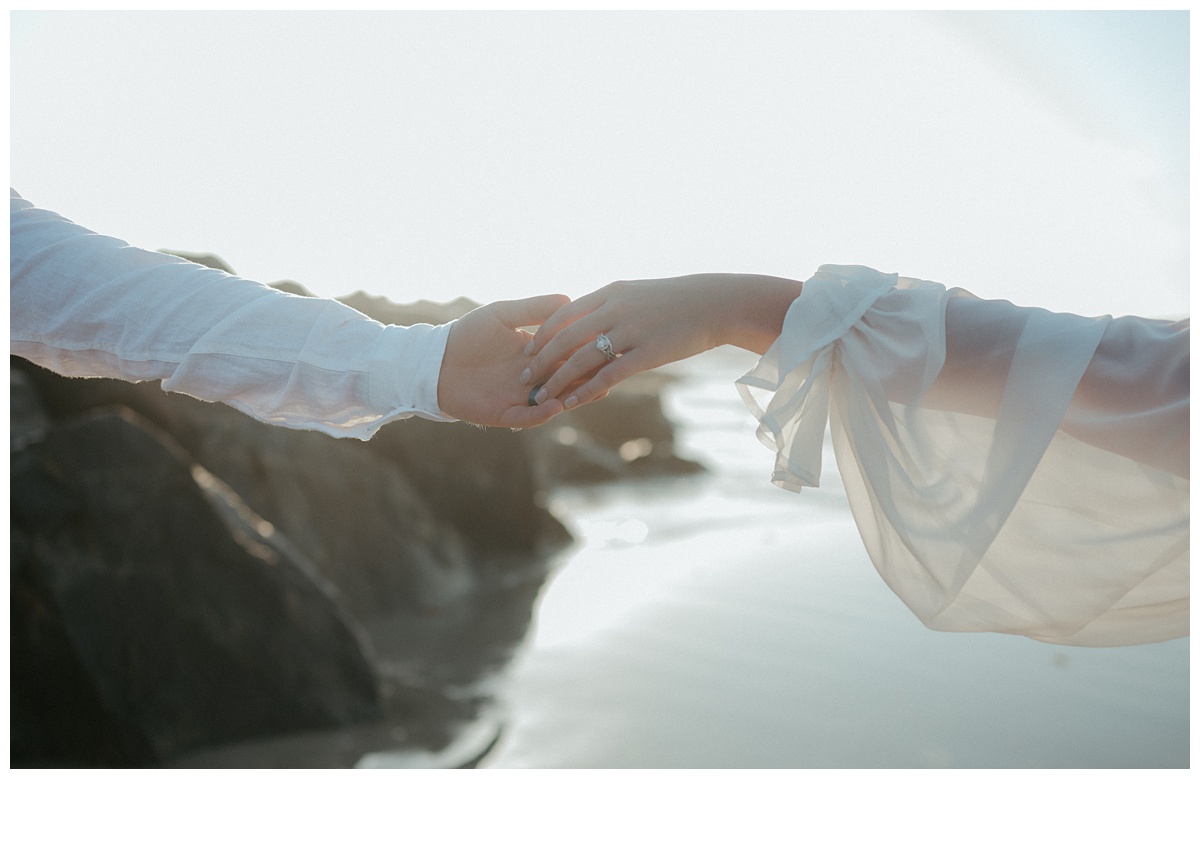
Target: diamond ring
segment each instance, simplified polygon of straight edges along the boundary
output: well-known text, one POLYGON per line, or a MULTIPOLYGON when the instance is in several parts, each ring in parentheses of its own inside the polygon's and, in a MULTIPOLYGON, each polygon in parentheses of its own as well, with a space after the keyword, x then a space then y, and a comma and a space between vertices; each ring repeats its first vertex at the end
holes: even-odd
POLYGON ((616 356, 610 340, 606 334, 600 334, 595 341, 596 348, 602 352, 608 361, 612 361, 616 356))

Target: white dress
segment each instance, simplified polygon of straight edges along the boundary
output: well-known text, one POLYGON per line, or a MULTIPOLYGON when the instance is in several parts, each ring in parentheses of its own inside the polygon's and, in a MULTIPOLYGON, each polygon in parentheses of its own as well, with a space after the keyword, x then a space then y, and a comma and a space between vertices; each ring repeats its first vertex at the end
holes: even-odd
POLYGON ((759 437, 778 454, 773 482, 789 490, 818 484, 827 423, 855 519, 869 554, 883 579, 928 627, 943 631, 1003 631, 1061 644, 1108 646, 1163 641, 1189 633, 1189 322, 1079 317, 977 298, 964 291, 857 267, 822 266, 787 313, 782 336, 738 386, 760 422, 759 437))

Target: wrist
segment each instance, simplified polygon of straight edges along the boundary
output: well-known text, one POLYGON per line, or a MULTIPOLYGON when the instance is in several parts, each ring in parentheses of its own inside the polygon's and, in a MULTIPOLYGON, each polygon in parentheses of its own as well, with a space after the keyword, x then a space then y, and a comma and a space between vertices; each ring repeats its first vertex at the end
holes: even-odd
POLYGON ((784 320, 791 305, 801 293, 803 284, 799 281, 765 275, 730 275, 732 281, 726 288, 736 297, 728 321, 724 342, 743 348, 761 355, 765 353, 781 334, 784 320))

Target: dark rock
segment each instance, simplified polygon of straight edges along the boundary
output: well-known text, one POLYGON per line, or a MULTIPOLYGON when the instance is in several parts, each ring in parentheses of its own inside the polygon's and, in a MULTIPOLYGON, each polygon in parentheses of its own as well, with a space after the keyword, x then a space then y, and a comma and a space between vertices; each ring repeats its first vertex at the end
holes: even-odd
MULTIPOLYGON (((644 375, 621 385, 608 398, 524 432, 412 420, 389 424, 368 444, 268 426, 225 406, 162 391, 157 384, 63 377, 11 358, 12 427, 12 760, 20 765, 74 762, 109 765, 201 761, 227 766, 255 760, 278 765, 349 765, 366 752, 403 744, 432 751, 457 748, 462 726, 479 721, 494 705, 490 677, 503 668, 526 635, 550 555, 571 542, 566 529, 543 508, 546 491, 557 485, 689 472, 700 467, 674 455, 674 431, 660 404, 661 375, 644 375)), ((473 302, 397 304, 359 292, 341 301, 388 324, 442 324, 478 306, 473 302)), ((218 256, 176 253, 233 273, 218 256)), ((281 280, 274 287, 310 295, 302 285, 281 280)))
POLYGON ((273 733, 344 725, 368 719, 380 711, 381 696, 370 650, 328 585, 284 544, 271 539, 261 520, 243 518, 225 495, 224 510, 195 480, 187 458, 176 445, 130 412, 109 411, 65 423, 12 456, 12 762, 70 761, 113 765, 159 763, 187 750, 273 733))
POLYGON ((597 442, 611 449, 618 449, 629 440, 645 439, 653 445, 668 443, 674 444, 674 425, 663 412, 660 392, 665 380, 651 375, 631 378, 616 388, 609 396, 567 414, 571 424, 584 431, 597 442))
MULTIPOLYGON (((475 572, 460 530, 434 513, 402 465, 387 457, 385 447, 352 440, 336 440, 319 433, 291 431, 259 423, 227 408, 189 409, 186 417, 176 424, 177 437, 195 459, 232 488, 250 508, 284 534, 339 589, 352 613, 360 620, 405 609, 416 612, 433 611, 460 599, 475 586, 475 572)), ((470 487, 458 486, 463 496, 469 497, 470 487)))
POLYGON ((568 412, 545 425, 524 434, 542 484, 551 486, 600 483, 620 480, 689 475, 704 472, 704 466, 675 454, 675 428, 662 410, 661 388, 672 380, 666 373, 644 373, 619 384, 605 398, 568 412))
POLYGON ((27 374, 13 370, 10 374, 10 448, 15 450, 44 436, 51 426, 51 422, 42 405, 35 387, 27 374))
POLYGON ((236 275, 234 269, 221 257, 213 253, 179 251, 166 249, 160 249, 158 252, 178 257, 197 264, 223 271, 232 275, 236 275))
MULTIPOLYGON (((413 420, 388 426, 370 444, 267 426, 228 407, 162 391, 155 385, 88 379, 65 379, 14 358, 14 373, 27 372, 57 420, 70 422, 87 410, 110 403, 140 410, 171 436, 217 485, 226 486, 242 516, 311 560, 323 580, 335 583, 356 624, 373 643, 373 663, 381 683, 382 711, 378 718, 338 731, 339 759, 374 750, 370 745, 399 731, 413 743, 435 750, 456 740, 457 729, 494 704, 487 677, 504 666, 525 635, 540 587, 548 571, 547 555, 570 541, 565 529, 539 505, 526 450, 514 432, 413 420)), ((33 480, 24 480, 12 490, 49 509, 60 503, 69 514, 73 495, 45 488, 35 497, 33 480)), ((332 759, 307 743, 283 745, 313 751, 303 764, 332 759)))
MULTIPOLYGON (((105 711, 103 702, 67 632, 52 595, 34 573, 31 538, 15 525, 10 531, 10 766, 51 765, 89 765, 116 766, 150 758, 144 745, 133 754, 124 747, 120 724, 105 711)), ((17 475, 13 474, 13 487, 20 485, 17 475)))
MULTIPOLYGON (((218 255, 210 253, 160 249, 160 253, 168 254, 211 268, 223 271, 236 276, 236 272, 228 262, 218 255)), ((270 282, 268 285, 275 289, 293 294, 310 297, 315 295, 301 284, 293 280, 286 279, 270 282)))
POLYGON ((275 289, 297 295, 308 297, 312 297, 316 295, 301 284, 293 280, 285 279, 286 280, 272 281, 268 285, 275 289))
POLYGON ((560 523, 547 513, 540 501, 538 478, 523 434, 506 429, 410 420, 386 425, 370 443, 384 459, 400 465, 436 518, 453 524, 473 551, 490 556, 499 554, 540 555, 562 548, 570 540, 560 523))
POLYGON ((449 303, 439 303, 423 300, 412 303, 397 304, 384 297, 369 295, 361 290, 337 300, 385 324, 408 326, 420 323, 438 325, 447 323, 462 316, 481 305, 462 296, 449 303))
POLYGON ((199 403, 200 401, 178 395, 168 396, 157 383, 147 382, 135 384, 119 380, 94 378, 67 378, 17 357, 10 355, 10 377, 22 376, 30 384, 43 411, 52 423, 75 417, 97 408, 123 406, 139 414, 170 435, 177 420, 175 416, 177 405, 188 401, 199 403))

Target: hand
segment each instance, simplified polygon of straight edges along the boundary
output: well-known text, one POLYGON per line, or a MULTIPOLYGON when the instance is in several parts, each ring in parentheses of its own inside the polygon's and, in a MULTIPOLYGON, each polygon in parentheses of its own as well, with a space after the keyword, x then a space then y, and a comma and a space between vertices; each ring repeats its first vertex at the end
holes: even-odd
POLYGON ((519 379, 524 384, 544 379, 537 396, 548 403, 568 392, 563 406, 569 408, 598 399, 619 382, 639 372, 692 356, 722 344, 733 344, 763 354, 778 337, 788 308, 800 293, 803 283, 769 276, 730 274, 700 274, 666 279, 617 282, 560 307, 542 325, 526 350, 534 358, 519 379), (610 360, 594 345, 599 334, 607 334, 617 358, 610 360))
POLYGON ((473 310, 454 322, 449 334, 438 382, 438 401, 443 412, 452 417, 477 424, 521 428, 539 425, 563 410, 562 402, 553 398, 544 398, 537 406, 530 406, 528 400, 532 386, 519 384, 518 376, 527 362, 523 351, 533 336, 519 327, 540 324, 569 299, 561 295, 547 295, 512 301, 500 301, 473 310))

